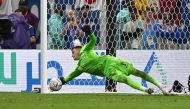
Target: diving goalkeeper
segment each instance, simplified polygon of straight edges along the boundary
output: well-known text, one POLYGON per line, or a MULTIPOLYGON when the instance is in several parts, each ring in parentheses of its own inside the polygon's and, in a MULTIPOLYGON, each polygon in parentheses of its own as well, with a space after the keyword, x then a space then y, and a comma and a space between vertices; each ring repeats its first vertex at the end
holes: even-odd
POLYGON ((167 91, 164 90, 159 82, 155 79, 149 75, 133 67, 133 65, 125 61, 112 56, 107 55, 103 56, 98 56, 93 49, 96 43, 96 38, 94 34, 93 34, 89 25, 84 25, 86 26, 83 26, 82 30, 90 36, 90 42, 83 46, 79 44, 73 47, 72 50, 72 56, 74 60, 79 60, 78 64, 75 70, 71 73, 65 78, 64 77, 60 77, 62 84, 64 84, 78 76, 84 72, 86 72, 90 74, 99 76, 103 77, 104 76, 115 81, 122 83, 124 83, 132 87, 133 88, 147 93, 150 94, 154 92, 152 88, 147 88, 143 86, 139 83, 135 81, 134 81, 128 76, 131 75, 132 75, 140 77, 147 81, 152 83, 158 87, 166 96, 167 92, 167 91))

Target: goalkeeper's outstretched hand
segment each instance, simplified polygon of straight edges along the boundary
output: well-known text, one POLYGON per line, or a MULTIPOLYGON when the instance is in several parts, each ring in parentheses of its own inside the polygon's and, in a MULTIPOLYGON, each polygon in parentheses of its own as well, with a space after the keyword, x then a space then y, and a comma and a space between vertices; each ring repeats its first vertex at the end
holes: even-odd
POLYGON ((92 33, 90 25, 85 25, 82 27, 82 31, 88 34, 89 35, 92 33))
POLYGON ((66 82, 64 78, 65 77, 59 77, 60 81, 61 80, 63 86, 66 82))

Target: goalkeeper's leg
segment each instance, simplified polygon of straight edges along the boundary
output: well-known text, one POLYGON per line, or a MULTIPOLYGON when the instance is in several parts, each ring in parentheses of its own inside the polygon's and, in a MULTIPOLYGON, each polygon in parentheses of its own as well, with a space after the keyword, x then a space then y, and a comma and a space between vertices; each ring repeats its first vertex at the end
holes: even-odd
POLYGON ((168 92, 164 89, 163 89, 162 85, 157 81, 159 80, 157 80, 151 76, 144 72, 137 69, 134 69, 136 70, 132 70, 134 71, 130 73, 130 74, 140 77, 149 82, 157 86, 163 93, 164 94, 166 95, 167 93, 168 92))
POLYGON ((135 89, 142 91, 143 91, 149 94, 153 93, 153 89, 151 88, 147 88, 143 86, 139 83, 131 79, 130 77, 123 74, 119 74, 117 73, 110 78, 118 82, 124 83, 130 86, 135 89))

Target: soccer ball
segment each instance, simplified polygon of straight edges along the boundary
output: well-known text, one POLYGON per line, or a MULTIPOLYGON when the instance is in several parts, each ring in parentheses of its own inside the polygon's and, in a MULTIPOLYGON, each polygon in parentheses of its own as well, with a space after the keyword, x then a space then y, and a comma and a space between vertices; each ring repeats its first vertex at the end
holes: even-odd
POLYGON ((51 79, 49 83, 49 89, 52 91, 59 91, 62 87, 62 83, 60 79, 55 77, 51 79))

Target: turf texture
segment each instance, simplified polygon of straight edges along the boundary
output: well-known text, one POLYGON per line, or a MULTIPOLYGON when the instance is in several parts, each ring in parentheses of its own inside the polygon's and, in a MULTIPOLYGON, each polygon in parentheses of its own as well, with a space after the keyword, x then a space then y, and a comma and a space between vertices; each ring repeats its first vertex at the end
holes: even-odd
POLYGON ((173 96, 153 95, 145 95, 125 94, 74 94, 46 94, 26 93, 0 93, 0 109, 190 109, 190 95, 177 95, 173 96))

